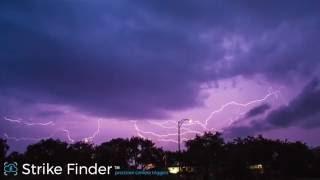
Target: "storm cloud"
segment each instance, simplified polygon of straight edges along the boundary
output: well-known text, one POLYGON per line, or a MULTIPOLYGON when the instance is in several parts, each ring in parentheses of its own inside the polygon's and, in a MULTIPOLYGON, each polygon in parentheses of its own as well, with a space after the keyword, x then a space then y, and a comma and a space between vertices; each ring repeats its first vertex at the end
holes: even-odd
POLYGON ((257 116, 263 114, 272 107, 268 104, 263 104, 261 105, 260 105, 251 109, 245 114, 245 118, 249 118, 257 116))
POLYGON ((237 126, 231 127, 227 129, 228 134, 233 137, 237 136, 241 136, 252 135, 256 133, 259 133, 273 129, 285 128, 292 127, 298 127, 307 129, 312 128, 316 128, 320 127, 320 80, 316 78, 309 82, 303 89, 298 96, 293 99, 288 105, 280 107, 276 109, 269 112, 265 118, 259 119, 254 119, 250 125, 242 126, 237 126))
POLYGON ((286 127, 290 126, 295 125, 306 127, 311 127, 309 128, 320 126, 320 83, 319 79, 315 79, 308 83, 307 85, 297 97, 290 102, 288 106, 284 106, 280 108, 273 111, 267 116, 266 121, 270 123, 271 125, 279 127, 286 127))
MULTIPOLYGON (((202 105, 205 98, 200 92, 201 84, 239 76, 249 77, 260 73, 272 81, 281 81, 298 77, 309 78, 319 70, 319 60, 320 38, 318 30, 320 26, 320 1, 270 1, 266 2, 246 1, 235 3, 220 1, 167 1, 30 1, 26 2, 13 1, 1 2, 0 9, 0 92, 3 97, 14 98, 18 97, 26 103, 32 104, 43 103, 72 106, 79 111, 98 116, 126 119, 164 118, 168 116, 168 112, 183 110, 202 105)), ((285 113, 275 111, 268 121, 277 126, 291 124, 291 120, 278 121, 282 114, 291 118, 291 111, 285 113)), ((2 106, 7 106, 7 102, 1 101, 2 106)), ((298 112, 298 119, 305 114, 298 112)))

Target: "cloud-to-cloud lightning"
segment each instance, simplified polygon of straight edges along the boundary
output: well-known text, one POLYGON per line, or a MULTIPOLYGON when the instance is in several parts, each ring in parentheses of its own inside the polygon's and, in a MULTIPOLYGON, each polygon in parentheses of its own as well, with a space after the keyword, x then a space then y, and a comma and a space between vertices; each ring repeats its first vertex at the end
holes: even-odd
MULTIPOLYGON (((66 137, 69 142, 73 143, 76 141, 75 139, 71 137, 71 133, 70 130, 66 129, 55 129, 53 133, 52 134, 48 136, 36 137, 28 137, 26 136, 22 137, 18 137, 10 136, 6 133, 3 134, 3 136, 7 139, 17 141, 38 141, 42 139, 47 139, 52 138, 60 132, 61 132, 65 133, 66 137)), ((20 119, 13 119, 5 117, 3 117, 4 120, 9 122, 12 123, 16 123, 28 126, 47 126, 56 125, 51 121, 45 123, 29 122, 23 121, 20 119)), ((88 143, 93 141, 94 138, 99 135, 101 126, 101 119, 99 119, 97 123, 97 127, 96 131, 93 132, 93 134, 87 137, 82 138, 81 141, 88 143)))
MULTIPOLYGON (((246 103, 247 97, 262 97, 260 89, 268 86, 283 87, 286 99, 291 102, 307 81, 320 74, 319 50, 320 46, 320 0, 288 0, 250 1, 250 8, 247 3, 239 2, 207 0, 203 1, 193 0, 175 2, 172 6, 172 0, 150 1, 127 1, 109 0, 107 1, 31 1, 25 2, 9 1, 1 2, 0 11, 0 120, 0 133, 9 136, 36 137, 58 131, 53 137, 62 137, 71 142, 79 140, 88 141, 102 141, 104 137, 128 137, 136 132, 140 135, 173 141, 172 137, 161 136, 176 131, 176 121, 160 121, 180 118, 181 113, 186 116, 191 114, 194 121, 184 124, 181 130, 188 138, 195 131, 215 131, 227 126, 239 125, 245 117, 244 112, 227 114, 223 113, 237 108, 243 110, 276 94, 269 93, 266 97, 246 103), (100 128, 92 133, 88 128, 95 125, 97 118, 106 119, 100 122, 111 123, 118 121, 125 127, 115 127, 110 131, 100 128), (128 120, 137 120, 138 132, 128 120), (219 116, 223 123, 212 119, 219 116), (221 107, 216 107, 216 102, 223 102, 221 107), (217 94, 209 97, 206 92, 217 94), (229 82, 226 86, 218 83, 229 82), (208 102, 209 108, 202 106, 208 102), (68 127, 74 123, 78 127, 68 127), (26 131, 15 132, 19 128, 26 131), (152 119, 156 123, 147 123, 152 119), (153 127, 158 128, 155 133, 153 127)), ((274 125, 282 125, 285 131, 295 132, 289 128, 297 123, 304 124, 306 118, 311 119, 311 124, 300 127, 306 132, 310 132, 305 128, 314 127, 316 113, 311 117, 304 116, 297 119, 283 107, 270 121, 274 125), (284 114, 291 118, 285 122, 276 120, 284 114)), ((303 140, 320 141, 314 136, 302 136, 303 140)), ((306 113, 307 109, 299 110, 297 116, 306 113)))
MULTIPOLYGON (((223 111, 227 108, 231 106, 247 107, 254 104, 261 103, 265 101, 269 98, 273 96, 273 97, 278 98, 280 91, 278 90, 276 91, 272 91, 266 94, 263 98, 251 100, 251 101, 245 103, 241 103, 236 101, 231 101, 226 103, 219 108, 215 110, 212 111, 209 115, 203 122, 199 121, 196 121, 192 120, 187 122, 184 126, 186 126, 189 128, 183 127, 181 127, 182 132, 181 133, 182 136, 189 134, 202 134, 206 131, 215 129, 213 128, 209 128, 208 126, 209 122, 213 117, 214 115, 223 111), (204 130, 202 131, 195 130, 193 129, 189 127, 200 126, 204 130)), ((170 120, 168 121, 160 122, 152 121, 148 121, 148 123, 160 128, 168 130, 173 129, 175 133, 171 133, 161 134, 151 130, 147 131, 143 130, 137 125, 137 121, 132 121, 134 124, 134 128, 138 136, 145 138, 147 134, 157 139, 154 140, 160 141, 177 143, 176 137, 179 133, 176 133, 177 128, 177 121, 174 121, 170 120)), ((234 118, 233 118, 229 121, 228 126, 229 126, 246 113, 247 112, 243 112, 234 118)), ((185 141, 189 139, 191 138, 189 138, 183 137, 182 140, 185 141)), ((222 129, 219 131, 223 131, 222 129)))
POLYGON ((54 125, 53 121, 45 122, 47 123, 34 122, 30 122, 24 121, 20 119, 14 119, 6 117, 3 117, 4 120, 12 123, 16 123, 28 126, 45 126, 54 125))

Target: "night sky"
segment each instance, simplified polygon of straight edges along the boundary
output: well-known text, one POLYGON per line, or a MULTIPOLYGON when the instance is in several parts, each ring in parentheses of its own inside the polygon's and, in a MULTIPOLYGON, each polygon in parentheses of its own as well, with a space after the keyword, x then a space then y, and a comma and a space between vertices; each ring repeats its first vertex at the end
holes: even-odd
POLYGON ((214 0, 161 0, 157 1, 147 0, 128 1, 122 0, 34 0, 22 1, 9 0, 0 2, 0 136, 8 140, 12 150, 23 150, 28 144, 37 142, 41 138, 58 138, 70 142, 82 140, 99 143, 118 137, 140 136, 151 139, 160 147, 176 150, 176 121, 185 118, 192 118, 191 122, 185 122, 182 128, 183 140, 191 138, 206 131, 221 131, 227 139, 252 135, 262 134, 267 137, 302 141, 313 147, 320 144, 320 1, 282 0, 266 1, 246 0, 236 1, 214 0))

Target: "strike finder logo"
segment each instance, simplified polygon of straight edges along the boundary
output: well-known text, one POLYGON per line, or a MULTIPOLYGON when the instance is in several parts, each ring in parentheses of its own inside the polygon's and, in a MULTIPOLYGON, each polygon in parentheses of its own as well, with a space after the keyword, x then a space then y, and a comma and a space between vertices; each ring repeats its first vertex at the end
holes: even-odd
POLYGON ((22 164, 21 169, 18 168, 18 163, 16 162, 6 162, 4 163, 3 172, 4 176, 17 176, 18 174, 23 176, 34 175, 60 175, 64 174, 69 175, 111 175, 111 172, 114 167, 115 170, 121 168, 118 166, 107 166, 99 165, 96 163, 90 166, 86 166, 80 165, 77 163, 67 163, 69 164, 58 166, 60 165, 52 165, 49 163, 44 163, 40 165, 26 163, 22 164))
POLYGON ((18 164, 16 162, 10 163, 6 162, 4 163, 4 167, 3 171, 5 176, 14 175, 12 176, 17 176, 18 174, 18 164))

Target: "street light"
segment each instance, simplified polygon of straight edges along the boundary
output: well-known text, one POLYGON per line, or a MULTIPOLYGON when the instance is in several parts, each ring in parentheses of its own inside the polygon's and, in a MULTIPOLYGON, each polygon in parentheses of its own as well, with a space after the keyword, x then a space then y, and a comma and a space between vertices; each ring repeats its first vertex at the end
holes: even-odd
POLYGON ((179 174, 181 171, 181 147, 180 142, 181 144, 180 140, 181 142, 180 137, 180 131, 181 127, 183 124, 183 123, 187 121, 187 122, 191 122, 191 119, 190 119, 184 118, 186 119, 182 119, 178 121, 178 161, 179 165, 178 163, 179 169, 179 174))

